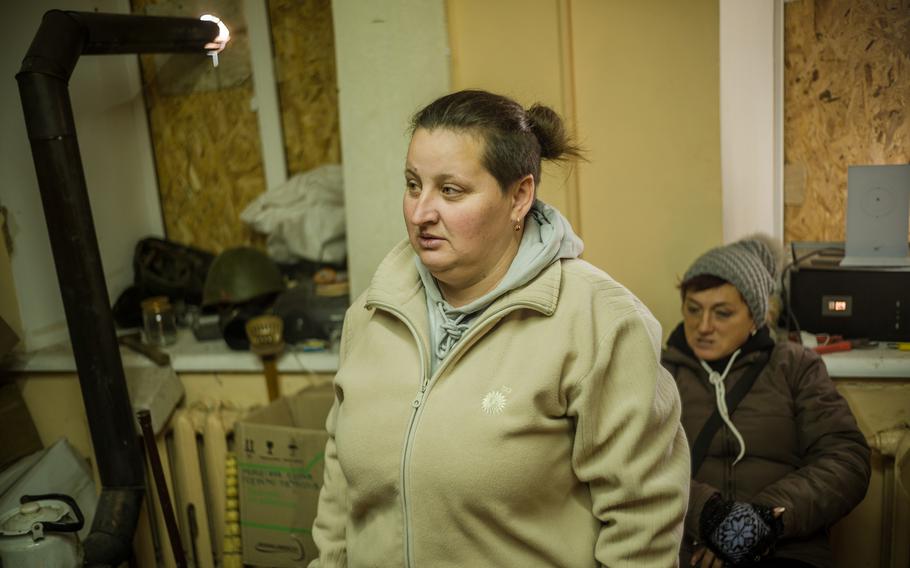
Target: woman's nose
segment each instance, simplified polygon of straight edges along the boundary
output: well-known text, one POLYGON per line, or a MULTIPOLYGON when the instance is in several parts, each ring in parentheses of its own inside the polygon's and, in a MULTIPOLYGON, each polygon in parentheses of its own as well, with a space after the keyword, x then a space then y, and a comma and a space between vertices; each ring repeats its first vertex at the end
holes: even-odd
POLYGON ((701 333, 706 333, 710 332, 713 324, 710 313, 706 311, 701 316, 698 323, 698 331, 701 333))
POLYGON ((431 192, 423 191, 420 195, 414 198, 410 218, 411 223, 415 225, 420 225, 431 224, 438 221, 438 212, 431 192))

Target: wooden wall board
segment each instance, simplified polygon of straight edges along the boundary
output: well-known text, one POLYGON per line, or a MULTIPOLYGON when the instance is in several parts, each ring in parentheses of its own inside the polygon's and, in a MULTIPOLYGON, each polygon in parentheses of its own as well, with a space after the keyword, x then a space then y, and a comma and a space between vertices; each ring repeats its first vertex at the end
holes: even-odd
MULTIPOLYGON (((247 28, 240 0, 132 0, 133 12, 157 15, 188 16, 210 13, 220 16, 231 29, 232 40, 219 58, 219 69, 213 69, 208 58, 191 55, 147 55, 140 58, 166 236, 172 240, 217 253, 231 247, 244 245, 263 246, 265 237, 255 234, 238 216, 250 202, 266 190, 260 135, 257 118, 250 105, 254 96, 247 28)), ((340 163, 340 142, 331 0, 270 0, 268 6, 289 174, 295 174, 326 163, 340 163)))
POLYGON ((910 122, 906 105, 910 96, 910 0, 796 0, 785 4, 784 30, 785 44, 784 83, 785 241, 842 241, 845 237, 847 170, 849 165, 878 164, 900 164, 910 162, 910 122))
POLYGON ((268 4, 276 75, 285 145, 288 174, 293 175, 327 163, 340 163, 340 137, 334 39, 331 0, 269 0, 268 4))
POLYGON ((174 97, 159 97, 149 111, 155 150, 162 209, 167 238, 217 253, 227 248, 254 243, 253 232, 238 217, 248 203, 265 191, 259 132, 255 114, 248 109, 252 93, 248 87, 212 93, 196 93, 174 97))
POLYGON ((132 11, 140 13, 194 17, 202 13, 218 14, 231 30, 232 40, 219 57, 219 69, 213 69, 208 57, 193 56, 207 65, 187 65, 187 55, 165 56, 145 55, 140 58, 166 238, 216 253, 230 247, 263 243, 238 217, 249 202, 266 190, 257 118, 250 105, 253 94, 245 20, 239 0, 133 0, 132 11), (171 67, 182 67, 183 74, 168 72, 171 67))

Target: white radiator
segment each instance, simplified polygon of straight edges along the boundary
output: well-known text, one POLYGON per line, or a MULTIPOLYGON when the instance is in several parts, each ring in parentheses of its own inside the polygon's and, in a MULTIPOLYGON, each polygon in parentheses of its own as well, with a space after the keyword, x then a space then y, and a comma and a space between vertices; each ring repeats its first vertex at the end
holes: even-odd
POLYGON ((883 468, 882 507, 882 526, 880 568, 910 568, 910 426, 905 426, 877 433, 869 441, 870 447, 882 454, 883 468))
MULTIPOLYGON (((233 435, 233 425, 241 413, 235 408, 219 403, 210 405, 197 404, 188 409, 177 409, 164 430, 156 440, 188 563, 196 568, 214 568, 223 565, 226 535, 235 539, 228 538, 228 552, 239 552, 239 527, 227 524, 226 513, 229 498, 225 480, 225 465, 233 435)), ((157 545, 157 564, 166 568, 176 567, 157 493, 154 483, 150 483, 149 510, 153 511, 151 522, 157 545)), ((235 512, 237 495, 235 486, 231 491, 235 512)), ((149 561, 139 561, 142 567, 149 561)))

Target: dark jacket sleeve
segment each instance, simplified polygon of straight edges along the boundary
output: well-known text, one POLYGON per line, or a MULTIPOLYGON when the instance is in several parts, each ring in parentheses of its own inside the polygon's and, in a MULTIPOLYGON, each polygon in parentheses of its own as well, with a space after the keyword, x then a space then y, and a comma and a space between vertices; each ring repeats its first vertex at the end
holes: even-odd
POLYGON ((692 477, 690 485, 690 490, 688 507, 685 520, 685 537, 693 541, 701 540, 700 529, 700 518, 705 504, 711 496, 720 492, 720 490, 707 483, 700 482, 692 477))
POLYGON ((849 512, 864 498, 870 478, 870 450, 847 403, 837 391, 820 357, 816 353, 793 345, 792 365, 788 379, 792 391, 796 424, 802 460, 801 467, 765 488, 754 498, 754 502, 773 507, 786 507, 783 538, 806 536, 834 523, 849 512))

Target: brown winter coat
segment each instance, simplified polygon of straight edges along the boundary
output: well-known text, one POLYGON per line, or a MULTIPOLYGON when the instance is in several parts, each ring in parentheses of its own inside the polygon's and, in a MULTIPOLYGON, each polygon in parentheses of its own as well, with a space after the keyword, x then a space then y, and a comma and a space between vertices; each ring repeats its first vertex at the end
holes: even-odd
MULTIPOLYGON (((746 453, 734 468, 732 464, 739 451, 739 444, 726 426, 720 428, 710 444, 707 456, 692 482, 682 555, 682 565, 688 565, 692 542, 698 538, 698 523, 705 501, 717 491, 728 499, 786 508, 783 518, 784 529, 773 556, 800 560, 819 567, 834 565, 826 530, 857 505, 864 497, 870 476, 869 449, 848 405, 836 390, 820 357, 813 352, 791 342, 782 342, 770 347, 772 357, 730 418, 745 440, 746 453)), ((714 389, 701 366, 688 349, 675 348, 672 338, 661 360, 675 377, 683 403, 682 422, 691 445, 716 406, 714 389)), ((751 352, 736 360, 724 383, 730 390, 762 352, 751 352)))

